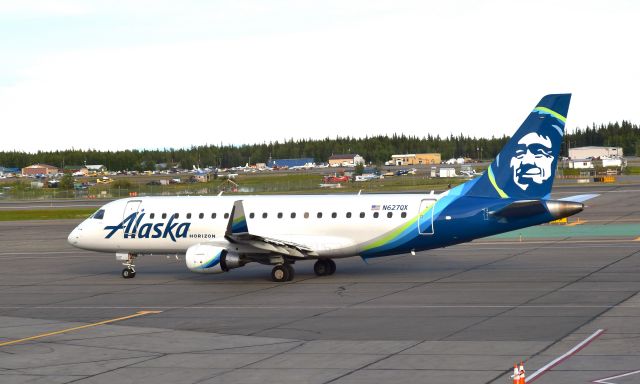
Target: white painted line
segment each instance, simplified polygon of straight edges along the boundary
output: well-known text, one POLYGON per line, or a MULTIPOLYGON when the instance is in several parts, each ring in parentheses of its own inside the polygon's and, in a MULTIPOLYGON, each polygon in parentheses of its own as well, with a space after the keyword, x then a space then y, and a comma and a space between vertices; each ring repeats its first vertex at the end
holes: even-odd
POLYGON ((540 376, 547 372, 547 371, 560 364, 584 348, 590 343, 598 337, 604 333, 605 329, 599 329, 585 339, 570 350, 564 354, 553 360, 535 372, 527 378, 527 382, 531 383, 537 379, 540 376))
POLYGON ((599 380, 593 381, 593 383, 604 384, 616 384, 616 383, 609 381, 611 380, 629 376, 640 373, 640 370, 632 372, 631 372, 606 378, 601 379, 599 380))
MULTIPOLYGON (((517 306, 495 305, 350 305, 347 304, 343 305, 322 305, 294 306, 272 305, 213 305, 209 306, 205 305, 193 306, 143 306, 146 308, 170 310, 171 309, 217 310, 230 309, 236 310, 275 309, 279 310, 296 309, 346 309, 355 310, 362 309, 366 310, 375 309, 509 309, 524 308, 547 309, 600 309, 623 308, 630 308, 639 309, 640 305, 632 306, 555 306, 517 306)), ((57 306, 51 305, 17 306, 0 306, 0 309, 48 309, 52 310, 67 309, 139 309, 143 307, 137 306, 116 305, 110 306, 57 306)))

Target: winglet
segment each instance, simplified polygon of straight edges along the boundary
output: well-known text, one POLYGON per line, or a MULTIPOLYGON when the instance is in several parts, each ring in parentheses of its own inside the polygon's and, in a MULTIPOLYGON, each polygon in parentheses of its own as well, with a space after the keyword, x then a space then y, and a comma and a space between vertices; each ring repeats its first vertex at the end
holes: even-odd
POLYGON ((244 234, 249 232, 248 225, 246 219, 242 200, 236 200, 234 204, 228 223, 226 232, 225 234, 227 237, 231 235, 244 234))

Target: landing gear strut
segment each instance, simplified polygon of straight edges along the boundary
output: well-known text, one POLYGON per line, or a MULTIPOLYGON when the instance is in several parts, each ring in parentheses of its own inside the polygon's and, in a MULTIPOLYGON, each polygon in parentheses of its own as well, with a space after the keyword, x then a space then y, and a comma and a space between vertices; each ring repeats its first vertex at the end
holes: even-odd
POLYGON ((284 282, 293 280, 295 272, 293 266, 287 263, 279 264, 273 267, 271 274, 272 281, 277 282, 284 282))
POLYGON ((134 278, 136 274, 134 262, 137 256, 138 255, 129 253, 126 257, 124 262, 122 263, 125 267, 122 271, 122 277, 126 279, 129 278, 134 278))
POLYGON ((314 271, 317 276, 325 276, 334 274, 336 270, 336 265, 334 261, 330 259, 318 259, 314 265, 314 271))

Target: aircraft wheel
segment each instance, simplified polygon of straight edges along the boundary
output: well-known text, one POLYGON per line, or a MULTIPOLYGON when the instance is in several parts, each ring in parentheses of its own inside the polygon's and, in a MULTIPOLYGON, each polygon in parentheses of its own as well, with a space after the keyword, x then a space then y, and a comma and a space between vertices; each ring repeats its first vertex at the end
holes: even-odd
POLYGON ((135 273, 136 274, 134 270, 129 268, 126 268, 122 270, 122 277, 126 279, 135 277, 135 273))
POLYGON ((318 259, 314 265, 314 271, 317 276, 322 276, 329 275, 331 270, 330 264, 328 259, 318 259))
POLYGON ((290 280, 291 272, 290 274, 290 269, 286 265, 280 264, 275 266, 274 266, 271 273, 271 277, 272 281, 277 282, 285 282, 290 280))
POLYGON ((288 277, 287 281, 291 281, 294 279, 295 271, 292 265, 290 264, 285 264, 286 268, 287 268, 289 273, 289 277, 288 277))
POLYGON ((327 259, 327 262, 329 266, 329 271, 328 275, 333 275, 336 271, 336 263, 331 259, 327 259))

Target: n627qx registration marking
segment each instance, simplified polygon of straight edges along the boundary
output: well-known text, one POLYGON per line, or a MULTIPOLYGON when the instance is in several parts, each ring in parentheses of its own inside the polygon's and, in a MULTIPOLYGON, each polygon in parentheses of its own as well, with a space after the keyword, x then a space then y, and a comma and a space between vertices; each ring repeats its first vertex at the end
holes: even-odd
POLYGON ((539 224, 570 216, 582 210, 584 201, 596 195, 583 195, 557 200, 549 199, 570 100, 570 94, 544 96, 482 176, 440 194, 377 194, 373 195, 261 196, 151 197, 121 199, 107 204, 75 228, 67 239, 75 247, 94 251, 115 253, 125 266, 122 275, 126 278, 135 277, 134 260, 139 255, 162 254, 185 254, 187 267, 194 272, 221 273, 253 262, 273 266, 271 278, 278 282, 291 280, 294 274, 293 263, 315 259, 314 270, 318 276, 334 274, 336 266, 332 259, 359 256, 365 259, 438 248, 539 224))

